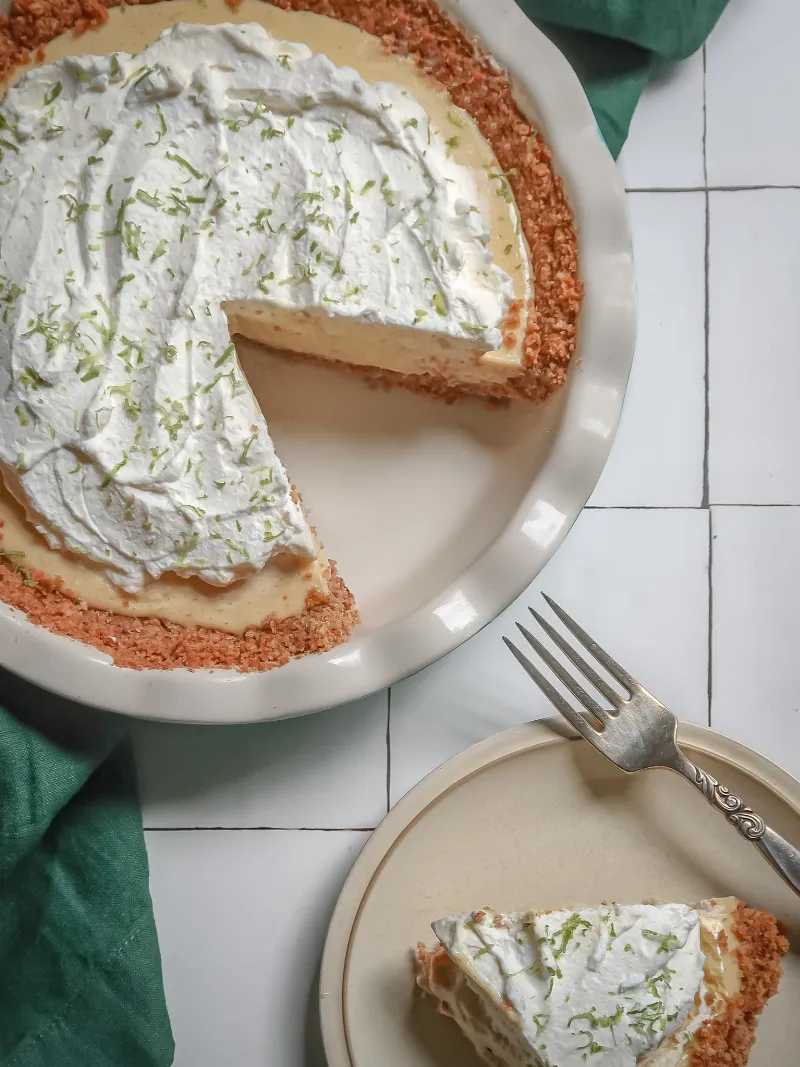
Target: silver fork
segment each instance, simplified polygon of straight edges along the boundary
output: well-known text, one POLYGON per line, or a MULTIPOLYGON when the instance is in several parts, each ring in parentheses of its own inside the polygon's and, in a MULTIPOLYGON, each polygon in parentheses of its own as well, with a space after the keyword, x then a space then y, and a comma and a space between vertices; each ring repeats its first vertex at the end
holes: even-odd
POLYGON ((579 733, 614 764, 629 773, 651 768, 664 768, 677 772, 698 788, 708 802, 725 816, 744 838, 753 843, 793 890, 800 895, 800 851, 764 823, 763 819, 707 772, 692 763, 677 746, 677 718, 596 643, 574 620, 547 595, 543 595, 550 608, 583 647, 628 694, 624 697, 593 669, 566 638, 535 610, 528 609, 552 641, 612 708, 604 708, 527 628, 518 623, 519 630, 547 666, 592 718, 576 710, 518 648, 504 636, 504 641, 519 662, 553 705, 579 733))

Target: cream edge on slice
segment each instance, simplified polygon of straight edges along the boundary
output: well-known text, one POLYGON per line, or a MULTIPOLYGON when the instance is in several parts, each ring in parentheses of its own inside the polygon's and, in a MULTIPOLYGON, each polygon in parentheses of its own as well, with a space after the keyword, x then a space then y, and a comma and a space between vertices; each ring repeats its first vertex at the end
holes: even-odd
MULTIPOLYGON (((300 45, 272 39, 259 26, 194 26, 168 33, 142 55, 83 56, 32 71, 4 101, 0 198, 8 211, 3 243, 4 410, 0 416, 0 453, 6 485, 3 546, 48 573, 47 550, 7 495, 13 492, 50 546, 82 556, 60 555, 57 571, 93 605, 239 631, 271 610, 294 615, 310 587, 325 588, 326 562, 293 495, 229 340, 233 331, 274 344, 279 326, 281 348, 411 373, 432 368, 467 380, 508 375, 519 369, 521 333, 503 346, 499 328, 511 302, 530 295, 529 263, 513 206, 497 184, 488 147, 463 111, 445 110, 455 134, 432 125, 429 88, 426 111, 398 84, 373 85, 300 45), (484 218, 485 188, 495 196, 484 218), (476 190, 478 152, 485 168, 476 190)), ((274 12, 277 17, 321 21, 355 43, 356 58, 375 68, 377 41, 331 20, 274 12)), ((416 89, 422 78, 409 62, 379 56, 416 89)), ((345 52, 342 41, 326 32, 332 51, 345 52)))
POLYGON ((681 904, 606 906, 585 910, 503 915, 484 909, 476 913, 442 918, 431 925, 452 965, 443 977, 435 950, 419 950, 417 984, 439 1001, 440 1010, 454 1019, 485 1060, 495 1067, 581 1067, 588 1062, 599 1067, 686 1067, 695 1033, 707 1020, 724 1014, 740 983, 733 918, 739 901, 725 897, 693 907, 681 904))

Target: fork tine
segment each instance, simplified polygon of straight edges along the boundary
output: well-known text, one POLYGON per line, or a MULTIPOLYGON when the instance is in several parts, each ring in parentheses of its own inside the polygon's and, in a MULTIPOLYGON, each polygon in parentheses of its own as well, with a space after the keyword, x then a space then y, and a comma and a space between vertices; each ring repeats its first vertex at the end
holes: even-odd
POLYGON ((550 669, 578 700, 586 710, 596 717, 600 723, 605 723, 609 713, 603 708, 596 701, 534 635, 518 622, 517 627, 531 646, 550 669))
POLYGON ((603 751, 603 746, 600 733, 591 726, 584 716, 573 708, 514 644, 508 638, 503 637, 504 642, 526 672, 565 719, 588 741, 603 751))
POLYGON ((530 612, 551 639, 568 658, 588 680, 615 708, 620 709, 623 701, 622 696, 616 691, 591 667, 559 632, 542 616, 534 608, 529 607, 530 612))
POLYGON ((547 594, 542 593, 545 600, 557 616, 582 644, 589 653, 608 670, 611 675, 627 690, 630 697, 642 691, 642 686, 620 665, 592 639, 584 629, 578 624, 557 604, 547 594))

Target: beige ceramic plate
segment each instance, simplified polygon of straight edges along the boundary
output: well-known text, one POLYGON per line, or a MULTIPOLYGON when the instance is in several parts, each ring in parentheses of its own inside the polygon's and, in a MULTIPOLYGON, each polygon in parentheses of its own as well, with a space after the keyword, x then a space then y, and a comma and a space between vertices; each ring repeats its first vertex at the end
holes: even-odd
MULTIPOLYGON (((432 941, 431 920, 486 905, 505 910, 574 906, 608 900, 630 902, 653 898, 690 901, 730 893, 775 914, 787 924, 795 951, 786 959, 781 990, 765 1011, 749 1067, 790 1067, 798 1062, 800 1038, 800 901, 747 843, 684 781, 664 770, 629 777, 552 721, 523 725, 476 746, 440 767, 405 797, 371 838, 347 881, 332 919, 321 972, 321 1018, 329 1067, 478 1067, 476 1056, 451 1021, 435 1014, 432 1002, 414 993, 410 950, 417 940, 432 941)), ((688 754, 751 805, 787 838, 800 843, 800 784, 762 756, 710 730, 682 724, 680 735, 688 754)))

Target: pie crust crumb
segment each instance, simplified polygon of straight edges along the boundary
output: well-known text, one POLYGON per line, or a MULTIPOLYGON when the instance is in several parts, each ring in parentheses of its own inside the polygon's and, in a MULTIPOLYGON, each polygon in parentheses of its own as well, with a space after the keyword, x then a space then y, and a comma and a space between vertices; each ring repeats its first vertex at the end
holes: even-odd
POLYGON ((26 614, 30 621, 55 633, 90 644, 111 657, 117 666, 137 669, 200 668, 236 669, 243 672, 265 670, 285 664, 292 658, 306 653, 327 651, 346 640, 359 620, 353 596, 337 573, 332 561, 328 578, 328 595, 313 589, 307 594, 303 613, 283 619, 273 615, 262 620, 261 627, 250 629, 239 635, 200 626, 187 627, 155 618, 137 618, 90 607, 77 600, 64 589, 61 579, 54 579, 34 569, 24 569, 4 558, 0 567, 0 599, 26 614))
POLYGON ((755 1039, 758 1018, 766 1003, 777 991, 782 972, 781 958, 788 950, 788 941, 776 919, 771 914, 751 909, 739 903, 733 929, 739 944, 737 954, 740 970, 740 992, 730 1001, 726 1015, 703 1024, 692 1046, 688 1067, 745 1067, 755 1039))

